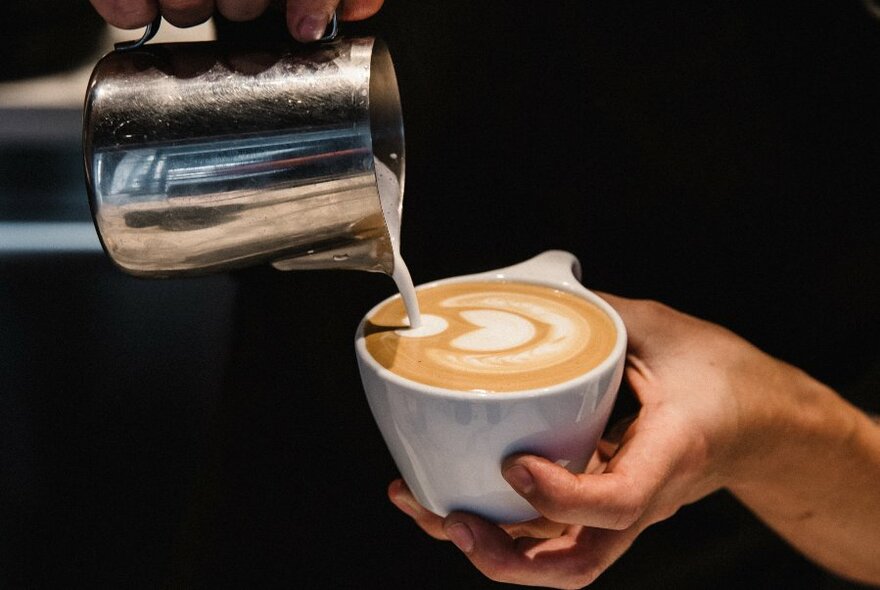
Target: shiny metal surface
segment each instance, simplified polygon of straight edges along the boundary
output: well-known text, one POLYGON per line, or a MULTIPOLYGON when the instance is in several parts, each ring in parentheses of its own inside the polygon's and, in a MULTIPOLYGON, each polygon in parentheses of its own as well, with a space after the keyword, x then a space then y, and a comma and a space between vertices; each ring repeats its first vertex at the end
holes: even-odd
POLYGON ((270 262, 283 269, 348 268, 392 273, 394 267, 391 240, 382 212, 376 178, 374 156, 391 168, 403 187, 404 163, 403 129, 398 90, 389 53, 380 40, 341 39, 325 44, 245 51, 213 43, 155 44, 106 56, 95 67, 86 97, 83 141, 86 173, 93 218, 106 251, 117 265, 131 274, 150 277, 198 274, 270 262))

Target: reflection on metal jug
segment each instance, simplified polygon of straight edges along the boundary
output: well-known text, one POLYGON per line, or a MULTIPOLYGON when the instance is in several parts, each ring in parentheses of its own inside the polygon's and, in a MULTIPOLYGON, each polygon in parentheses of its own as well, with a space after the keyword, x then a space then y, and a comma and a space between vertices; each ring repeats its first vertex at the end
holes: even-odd
POLYGON ((95 67, 86 96, 83 141, 86 174, 93 217, 104 248, 115 263, 130 274, 149 277, 192 275, 270 262, 280 269, 346 268, 393 273, 392 243, 379 195, 376 159, 397 177, 394 210, 401 211, 404 170, 404 138, 399 94, 389 51, 375 38, 352 38, 321 43, 246 50, 217 43, 139 44, 106 55, 95 67))

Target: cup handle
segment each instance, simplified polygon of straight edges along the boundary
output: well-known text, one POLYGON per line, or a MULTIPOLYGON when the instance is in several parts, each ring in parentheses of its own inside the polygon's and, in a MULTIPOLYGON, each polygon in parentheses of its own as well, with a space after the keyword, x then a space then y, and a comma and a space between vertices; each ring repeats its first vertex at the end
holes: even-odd
POLYGON ((579 287, 582 276, 581 264, 576 256, 569 252, 561 250, 548 250, 532 258, 517 264, 497 270, 492 274, 501 279, 539 280, 562 284, 566 286, 575 286, 579 287))

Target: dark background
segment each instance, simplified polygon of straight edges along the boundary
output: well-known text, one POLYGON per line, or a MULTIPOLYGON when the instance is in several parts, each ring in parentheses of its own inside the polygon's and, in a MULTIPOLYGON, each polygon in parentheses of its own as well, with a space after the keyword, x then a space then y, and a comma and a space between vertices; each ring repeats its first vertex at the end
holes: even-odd
MULTIPOLYGON (((382 12, 365 23, 343 25, 343 34, 377 34, 388 42, 397 68, 408 139, 402 251, 417 282, 509 265, 551 248, 569 249, 581 259, 587 286, 625 296, 650 297, 729 327, 768 352, 805 369, 869 411, 879 412, 877 331, 880 326, 880 240, 874 202, 880 190, 880 28, 858 1, 731 3, 718 0, 680 1, 649 6, 620 0, 455 2, 388 0, 382 12)), ((454 547, 428 538, 385 500, 385 485, 397 475, 363 398, 352 348, 354 328, 364 312, 395 290, 389 277, 348 271, 282 272, 260 267, 198 280, 147 281, 124 276, 102 257, 0 258, 0 587, 100 587, 493 588, 454 547)), ((808 563, 722 491, 653 527, 595 584, 596 588, 854 587, 808 563)), ((8 217, 89 215, 77 156, 58 156, 58 150, 30 148, 0 154, 1 211, 8 217), (82 198, 68 211, 50 199, 62 189, 82 198)), ((614 413, 621 417, 636 408, 625 390, 614 413)), ((221 33, 230 38, 248 33, 221 22, 221 33)))

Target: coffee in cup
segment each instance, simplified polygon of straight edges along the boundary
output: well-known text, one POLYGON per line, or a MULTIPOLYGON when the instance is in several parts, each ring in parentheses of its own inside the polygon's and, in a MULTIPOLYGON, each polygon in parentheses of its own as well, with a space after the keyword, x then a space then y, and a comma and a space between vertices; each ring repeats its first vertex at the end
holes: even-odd
POLYGON ((487 392, 522 391, 557 385, 590 371, 610 355, 616 340, 616 329, 610 317, 596 305, 582 298, 549 286, 525 283, 481 281, 435 285, 416 291, 422 315, 422 326, 409 330, 407 315, 401 298, 392 299, 371 315, 364 329, 367 350, 379 364, 399 376, 424 384, 456 390, 487 392))
POLYGON ((626 344, 625 326, 611 305, 579 284, 580 266, 573 254, 551 250, 519 264, 483 273, 446 279, 418 288, 423 320, 418 328, 409 329, 399 294, 381 303, 366 314, 357 331, 355 347, 364 390, 375 421, 403 479, 422 506, 443 517, 456 509, 471 512, 498 523, 521 522, 539 515, 500 475, 503 459, 520 451, 542 456, 576 473, 583 471, 608 420, 622 377, 626 344))

